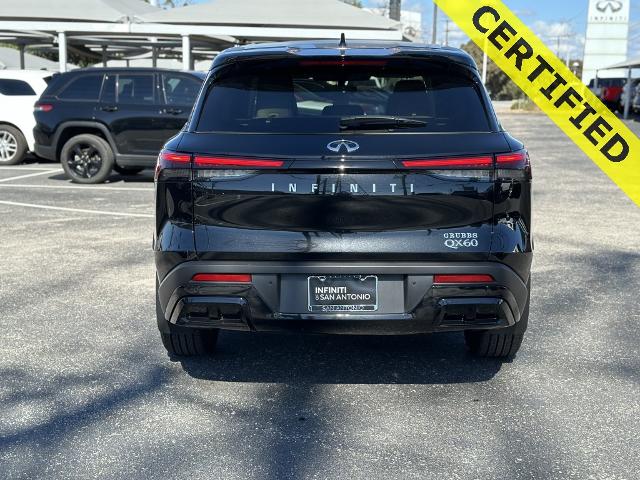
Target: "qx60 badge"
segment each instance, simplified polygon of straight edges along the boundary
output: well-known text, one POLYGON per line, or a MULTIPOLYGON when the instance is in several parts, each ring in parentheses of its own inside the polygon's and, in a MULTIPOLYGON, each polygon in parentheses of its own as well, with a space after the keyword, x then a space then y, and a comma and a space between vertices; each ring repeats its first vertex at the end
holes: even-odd
POLYGON ((359 149, 359 144, 354 141, 342 139, 336 140, 331 142, 327 144, 327 148, 331 151, 338 153, 343 149, 348 153, 354 152, 359 149))

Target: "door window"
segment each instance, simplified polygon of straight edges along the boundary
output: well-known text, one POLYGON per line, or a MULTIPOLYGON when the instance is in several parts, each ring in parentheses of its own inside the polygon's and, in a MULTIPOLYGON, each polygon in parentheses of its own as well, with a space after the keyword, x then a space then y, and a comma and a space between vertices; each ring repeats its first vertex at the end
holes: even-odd
POLYGON ((116 80, 117 76, 113 74, 107 74, 103 83, 101 95, 101 102, 111 104, 115 103, 116 93, 116 80))
POLYGON ((165 103, 169 105, 188 105, 190 106, 194 103, 201 86, 201 82, 192 77, 186 75, 164 74, 162 75, 163 83, 163 87, 165 98, 165 103))
POLYGON ((152 74, 126 74, 124 75, 118 75, 117 86, 116 90, 118 103, 146 105, 154 104, 154 78, 152 74))
POLYGON ((97 100, 98 98, 103 78, 103 74, 94 74, 90 75, 83 75, 71 81, 58 96, 61 98, 71 100, 97 100))

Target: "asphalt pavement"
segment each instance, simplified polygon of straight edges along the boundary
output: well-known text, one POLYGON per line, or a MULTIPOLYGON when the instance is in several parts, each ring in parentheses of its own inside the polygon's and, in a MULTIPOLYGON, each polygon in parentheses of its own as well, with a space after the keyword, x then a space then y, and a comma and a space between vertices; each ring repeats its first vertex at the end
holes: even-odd
MULTIPOLYGON (((523 347, 512 363, 477 359, 466 353, 460 334, 405 337, 346 337, 222 332, 215 357, 171 362, 160 342, 154 315, 154 271, 151 244, 153 225, 153 174, 124 177, 114 174, 109 183, 96 187, 70 184, 57 164, 31 159, 25 166, 0 168, 0 478, 92 479, 209 478, 242 479, 637 479, 640 467, 640 210, 543 115, 501 113, 504 126, 528 145, 534 165, 535 253, 530 323, 523 347)), ((630 124, 639 133, 639 122, 630 124)))

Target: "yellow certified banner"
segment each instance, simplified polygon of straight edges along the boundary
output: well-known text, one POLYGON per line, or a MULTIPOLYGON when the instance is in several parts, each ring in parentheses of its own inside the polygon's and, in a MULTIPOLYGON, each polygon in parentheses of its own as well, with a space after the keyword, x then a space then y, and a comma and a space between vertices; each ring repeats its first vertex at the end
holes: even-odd
POLYGON ((500 0, 435 0, 438 5, 566 134, 640 207, 640 139, 593 94, 538 37, 533 34, 500 0))

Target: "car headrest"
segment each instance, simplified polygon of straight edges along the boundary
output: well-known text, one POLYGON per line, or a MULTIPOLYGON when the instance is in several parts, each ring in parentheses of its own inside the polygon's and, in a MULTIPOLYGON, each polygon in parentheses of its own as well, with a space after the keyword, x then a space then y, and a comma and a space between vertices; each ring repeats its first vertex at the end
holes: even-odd
POLYGON ((426 86, 422 80, 399 80, 394 86, 394 92, 426 92, 426 86))

